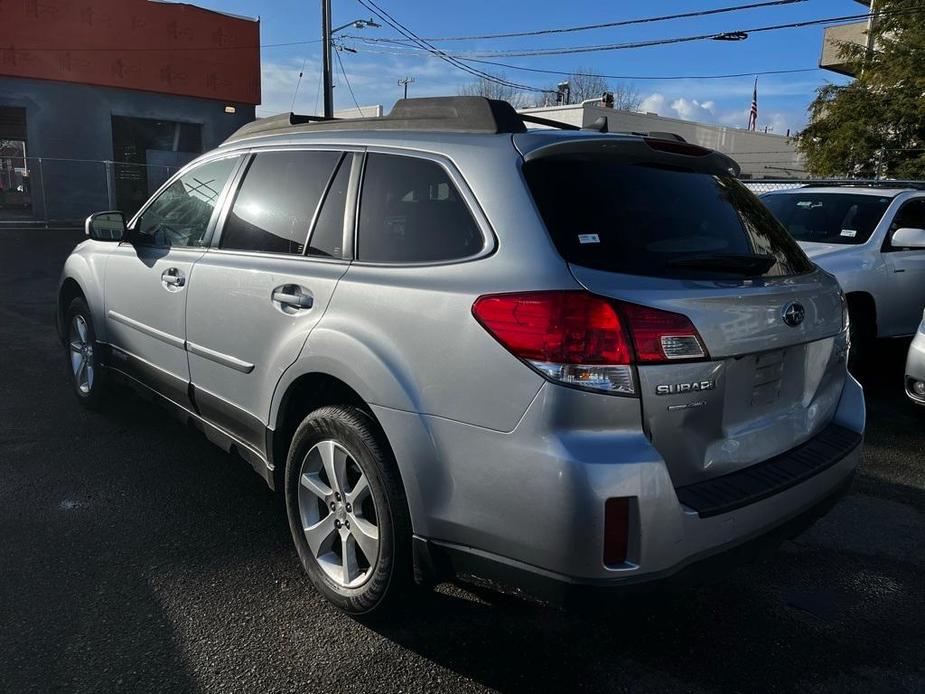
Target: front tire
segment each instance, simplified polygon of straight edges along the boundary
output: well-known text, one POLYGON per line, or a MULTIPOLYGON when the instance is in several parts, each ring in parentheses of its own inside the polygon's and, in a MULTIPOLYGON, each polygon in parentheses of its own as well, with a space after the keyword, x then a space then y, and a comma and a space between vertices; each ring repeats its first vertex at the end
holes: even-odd
POLYGON ((99 410, 104 406, 107 393, 108 383, 106 370, 102 364, 91 313, 84 299, 79 296, 71 302, 65 314, 65 355, 70 384, 81 405, 92 410, 99 410))
POLYGON ((322 407, 307 416, 295 432, 287 459, 285 475, 285 490, 287 513, 294 542, 303 566, 316 589, 329 601, 348 614, 358 617, 370 617, 386 612, 411 585, 411 526, 403 487, 385 441, 368 414, 354 407, 322 407))

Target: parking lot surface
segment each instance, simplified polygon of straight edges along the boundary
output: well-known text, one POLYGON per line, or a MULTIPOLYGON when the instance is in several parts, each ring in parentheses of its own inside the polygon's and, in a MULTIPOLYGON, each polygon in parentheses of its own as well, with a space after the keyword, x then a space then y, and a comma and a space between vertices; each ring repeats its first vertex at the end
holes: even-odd
POLYGON ((735 570, 717 583, 684 592, 569 611, 451 585, 411 602, 395 622, 370 628, 343 616, 313 592, 292 548, 283 507, 247 464, 222 452, 156 407, 129 393, 105 415, 82 411, 69 389, 54 326, 55 291, 62 262, 81 234, 72 231, 0 229, 0 618, 0 691, 247 691, 251 692, 508 691, 759 692, 925 691, 925 410, 906 402, 901 386, 906 343, 881 344, 865 381, 869 419, 864 459, 852 490, 826 518, 762 562, 735 570))

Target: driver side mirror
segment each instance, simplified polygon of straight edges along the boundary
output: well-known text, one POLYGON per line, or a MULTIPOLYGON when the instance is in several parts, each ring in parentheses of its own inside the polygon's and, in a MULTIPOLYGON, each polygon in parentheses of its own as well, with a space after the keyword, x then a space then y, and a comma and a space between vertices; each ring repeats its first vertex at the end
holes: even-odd
POLYGON ((119 211, 107 211, 92 214, 87 219, 85 223, 85 232, 88 237, 94 240, 101 241, 121 241, 127 236, 126 229, 126 222, 123 213, 119 211))
POLYGON ((894 248, 925 249, 925 229, 913 228, 900 228, 893 233, 890 243, 894 248))

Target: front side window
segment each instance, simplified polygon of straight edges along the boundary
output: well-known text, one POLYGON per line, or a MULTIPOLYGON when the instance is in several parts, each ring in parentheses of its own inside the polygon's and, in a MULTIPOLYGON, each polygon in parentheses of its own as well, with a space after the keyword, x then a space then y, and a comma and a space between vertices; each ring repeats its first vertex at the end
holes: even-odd
POLYGON ((762 197, 764 203, 797 241, 848 245, 865 243, 876 228, 892 199, 888 196, 841 193, 818 193, 810 191, 805 192, 773 194, 762 197))
POLYGON ((899 211, 895 217, 890 229, 889 243, 885 250, 902 250, 892 246, 892 234, 899 229, 904 228, 925 229, 925 200, 917 199, 906 203, 899 211))
POLYGON ((291 150, 258 153, 250 164, 241 184, 221 235, 220 248, 287 254, 302 254, 314 214, 341 154, 333 151, 316 151, 291 150))
POLYGON ((180 247, 201 246, 220 194, 238 162, 237 156, 213 161, 196 167, 175 180, 147 207, 136 225, 135 240, 141 244, 164 247, 180 247))
POLYGON ((451 261, 473 256, 483 249, 484 239, 465 202, 444 168, 435 162, 419 158, 371 153, 367 158, 361 195, 357 247, 357 259, 369 262, 411 263, 451 261))

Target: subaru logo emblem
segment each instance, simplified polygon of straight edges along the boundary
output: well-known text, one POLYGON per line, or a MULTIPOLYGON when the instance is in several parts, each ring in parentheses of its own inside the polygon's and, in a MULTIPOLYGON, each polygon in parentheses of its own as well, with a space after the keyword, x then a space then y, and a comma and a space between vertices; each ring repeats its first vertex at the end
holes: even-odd
POLYGON ((799 302, 791 302, 785 306, 782 312, 782 319, 789 327, 795 327, 799 325, 803 322, 805 315, 805 309, 799 302))

